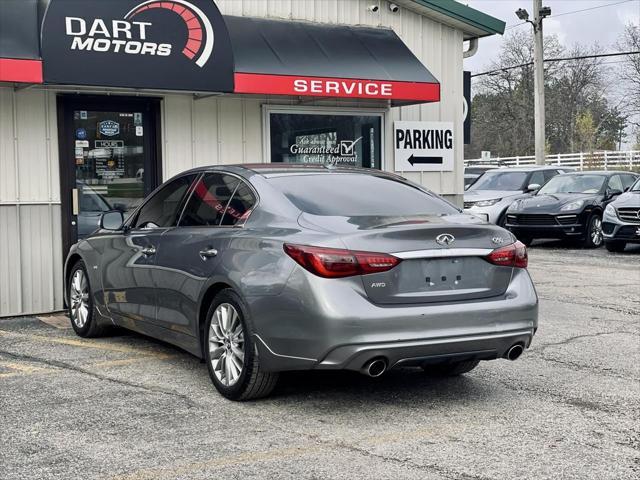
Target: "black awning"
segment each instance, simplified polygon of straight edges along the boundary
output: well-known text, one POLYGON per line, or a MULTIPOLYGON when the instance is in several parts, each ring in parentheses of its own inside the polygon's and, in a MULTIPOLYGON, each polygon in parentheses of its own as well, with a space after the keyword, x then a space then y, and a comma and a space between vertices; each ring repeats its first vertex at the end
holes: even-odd
POLYGON ((394 103, 410 103, 439 101, 440 95, 439 83, 435 78, 391 29, 310 23, 244 17, 224 16, 232 45, 235 68, 235 93, 241 93, 381 99, 387 99, 394 103))
POLYGON ((40 59, 40 50, 38 8, 37 0, 0 0, 0 81, 38 83, 42 83, 42 65, 40 59))
POLYGON ((248 94, 365 99, 388 102, 394 105, 440 101, 440 84, 391 29, 221 15, 212 0, 82 0, 0 0, 0 81, 114 87, 248 94))

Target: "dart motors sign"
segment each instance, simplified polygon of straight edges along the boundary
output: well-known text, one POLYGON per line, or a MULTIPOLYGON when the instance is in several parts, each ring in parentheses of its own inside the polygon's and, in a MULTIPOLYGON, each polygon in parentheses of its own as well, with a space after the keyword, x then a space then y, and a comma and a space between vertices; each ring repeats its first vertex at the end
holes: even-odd
POLYGON ((395 171, 401 172, 412 171, 454 171, 454 137, 453 122, 395 121, 394 126, 394 149, 395 171))
POLYGON ((116 0, 102 1, 70 0, 51 0, 44 18, 42 32, 42 54, 44 65, 44 76, 48 83, 200 91, 233 91, 233 56, 228 32, 222 16, 212 0, 116 0))

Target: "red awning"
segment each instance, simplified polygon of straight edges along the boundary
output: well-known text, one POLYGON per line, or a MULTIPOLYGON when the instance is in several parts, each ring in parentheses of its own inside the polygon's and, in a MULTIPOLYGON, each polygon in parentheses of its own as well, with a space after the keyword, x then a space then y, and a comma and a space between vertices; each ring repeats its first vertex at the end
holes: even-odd
POLYGON ((43 83, 42 60, 18 59, 0 58, 0 82, 7 82, 34 83, 43 83))

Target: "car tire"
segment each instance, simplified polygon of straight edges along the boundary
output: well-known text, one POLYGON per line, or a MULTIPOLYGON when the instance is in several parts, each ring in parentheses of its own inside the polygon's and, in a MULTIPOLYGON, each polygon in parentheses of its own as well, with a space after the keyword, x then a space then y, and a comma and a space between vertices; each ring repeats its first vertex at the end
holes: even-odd
POLYGON ((69 307, 69 315, 72 327, 77 335, 81 337, 88 338, 98 337, 104 335, 106 328, 98 323, 90 282, 85 264, 81 259, 73 265, 68 280, 67 297, 67 303, 69 307))
POLYGON ((215 296, 208 310, 204 333, 204 352, 209 374, 214 385, 220 394, 231 400, 242 401, 266 397, 272 392, 276 385, 279 374, 263 370, 250 327, 248 310, 239 295, 231 289, 224 289, 215 296))
POLYGON ((613 240, 615 241, 605 241, 605 245, 606 249, 610 252, 622 252, 625 250, 626 246, 626 242, 622 241, 617 241, 613 240))
POLYGON ((582 246, 586 248, 599 248, 604 242, 602 227, 602 218, 600 214, 594 213, 590 218, 588 224, 586 233, 583 241, 582 246))
POLYGON ((464 361, 440 364, 427 364, 422 367, 426 374, 436 376, 458 376, 469 372, 477 367, 481 360, 468 360, 464 361))

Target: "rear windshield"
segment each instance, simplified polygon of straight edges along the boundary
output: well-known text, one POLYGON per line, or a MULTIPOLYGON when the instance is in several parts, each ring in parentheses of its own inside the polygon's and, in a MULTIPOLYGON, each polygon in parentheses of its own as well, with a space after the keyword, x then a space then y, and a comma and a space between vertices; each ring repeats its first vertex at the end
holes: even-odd
POLYGON ((372 175, 331 173, 323 174, 272 177, 268 181, 283 193, 297 208, 306 213, 323 216, 379 216, 438 215, 459 213, 456 208, 439 197, 397 180, 372 175))
POLYGON ((492 171, 488 171, 478 178, 478 179, 468 190, 483 190, 506 191, 514 191, 523 190, 523 184, 528 174, 524 172, 492 171))

